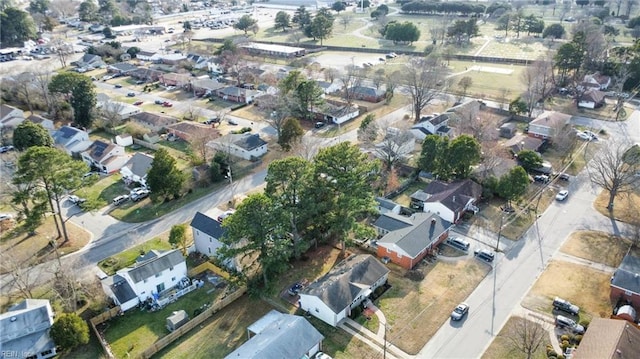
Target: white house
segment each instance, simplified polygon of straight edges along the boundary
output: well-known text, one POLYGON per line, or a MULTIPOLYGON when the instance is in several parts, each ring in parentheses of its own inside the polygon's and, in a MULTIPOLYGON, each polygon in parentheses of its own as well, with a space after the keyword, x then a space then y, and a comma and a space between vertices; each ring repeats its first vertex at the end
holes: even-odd
POLYGON ((446 135, 449 131, 448 125, 449 119, 449 114, 442 114, 435 117, 429 116, 422 117, 420 122, 411 127, 410 131, 418 141, 422 141, 429 135, 436 134, 441 135, 446 135))
POLYGON ((208 143, 208 145, 216 150, 225 152, 237 157, 240 157, 247 160, 253 160, 261 157, 267 153, 268 147, 267 142, 260 138, 259 134, 254 134, 246 133, 241 135, 229 134, 208 143))
POLYGON ((21 302, 9 308, 7 312, 0 315, 0 349, 2 358, 28 358, 41 359, 56 357, 56 345, 49 335, 50 329, 54 321, 54 313, 48 300, 38 299, 26 299, 21 302))
POLYGON ((593 109, 601 107, 605 104, 605 93, 599 90, 595 89, 590 89, 585 91, 583 95, 579 97, 578 103, 578 107, 587 108, 593 109))
POLYGON ((327 103, 325 109, 317 111, 316 114, 321 116, 326 121, 336 124, 341 124, 346 122, 358 116, 360 112, 358 106, 335 106, 327 103))
POLYGON ((571 116, 566 114, 561 113, 554 111, 545 111, 529 123, 528 135, 532 137, 542 138, 543 139, 552 138, 561 131, 561 129, 569 123, 571 116))
POLYGON ((207 256, 212 257, 216 256, 218 248, 222 247, 222 243, 218 239, 224 235, 225 231, 218 221, 200 212, 197 212, 190 224, 192 230, 194 243, 196 251, 207 256))
POLYGON ((136 55, 136 58, 142 61, 152 61, 152 57, 157 53, 153 51, 140 50, 136 55))
POLYGON ((411 207, 429 213, 434 213, 444 220, 453 223, 459 222, 465 212, 472 212, 474 213, 478 211, 477 205, 482 194, 482 186, 469 179, 449 183, 437 180, 433 181, 427 185, 424 190, 419 190, 412 194, 410 198, 411 202, 411 207))
POLYGON ((101 282, 105 294, 125 311, 134 307, 144 301, 157 299, 160 294, 177 286, 187 275, 187 269, 185 260, 181 252, 177 249, 163 252, 153 250, 138 258, 134 266, 118 270, 115 275, 104 278, 101 282))
POLYGON ((374 290, 386 283, 390 271, 373 256, 360 254, 350 256, 338 264, 325 275, 312 283, 300 292, 299 304, 301 309, 334 327, 342 320, 351 314, 351 310, 367 299, 374 290))
POLYGON ((153 157, 149 155, 143 153, 137 152, 129 160, 120 170, 122 176, 124 181, 128 184, 133 183, 140 183, 141 185, 146 187, 146 182, 147 174, 152 165, 153 157))
POLYGON ((69 126, 63 126, 53 133, 54 142, 56 146, 66 151, 68 154, 79 153, 86 150, 93 142, 89 140, 89 136, 87 132, 80 129, 69 126))
POLYGON ((375 200, 376 200, 378 212, 381 214, 391 213, 395 214, 399 214, 401 210, 401 205, 394 202, 393 201, 383 197, 376 197, 375 200))
POLYGON ((229 359, 235 359, 239 358, 246 359, 279 358, 312 358, 322 347, 323 335, 314 328, 304 317, 286 314, 272 310, 246 329, 250 339, 224 358, 229 359))
POLYGON ((323 90, 324 94, 330 94, 338 92, 342 89, 342 86, 340 82, 336 81, 332 82, 324 81, 317 81, 318 86, 323 90))
POLYGON ((124 147, 113 143, 107 143, 97 140, 87 149, 87 150, 81 153, 81 158, 91 167, 97 168, 104 173, 112 173, 119 170, 128 162, 129 158, 126 156, 124 147))
POLYGON ((100 101, 96 104, 96 108, 98 108, 102 114, 112 118, 117 118, 121 121, 129 118, 134 115, 138 114, 142 112, 141 108, 124 102, 112 101, 109 99, 105 101, 100 101))
POLYGON ((15 107, 6 104, 2 104, 0 107, 0 128, 14 128, 16 127, 25 120, 23 111, 15 107))

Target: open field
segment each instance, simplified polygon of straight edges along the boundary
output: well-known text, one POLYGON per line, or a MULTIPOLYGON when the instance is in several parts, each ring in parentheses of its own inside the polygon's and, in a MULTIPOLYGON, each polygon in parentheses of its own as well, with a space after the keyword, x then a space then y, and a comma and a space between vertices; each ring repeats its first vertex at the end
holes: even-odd
POLYGON ((640 256, 640 248, 635 248, 631 247, 632 243, 627 239, 615 236, 604 232, 596 231, 578 231, 572 233, 568 240, 564 244, 561 248, 561 251, 576 257, 583 258, 595 262, 604 264, 615 268, 621 263, 623 258, 629 251, 636 256, 640 256))
POLYGON ((609 299, 609 292, 610 274, 598 271, 582 265, 555 260, 550 262, 546 269, 538 279, 521 304, 528 309, 547 314, 552 314, 552 301, 555 296, 559 296, 580 307, 580 319, 590 319, 594 317, 607 317, 611 314, 612 306, 609 299))
POLYGON ((490 67, 513 71, 509 74, 505 74, 475 70, 469 70, 479 65, 472 62, 458 61, 450 61, 449 66, 452 72, 458 75, 452 76, 449 80, 451 89, 457 91, 460 79, 464 77, 470 77, 472 80, 472 85, 467 91, 467 95, 479 98, 499 100, 504 96, 505 90, 508 98, 512 98, 521 94, 524 88, 520 78, 526 67, 515 65, 499 65, 491 64, 490 67))
MULTIPOLYGON (((491 344, 483 354, 482 359, 501 359, 526 358, 526 355, 516 348, 511 338, 515 337, 517 335, 514 331, 518 323, 527 319, 519 317, 511 317, 507 322, 502 329, 494 339, 491 344)), ((531 357, 531 359, 546 359, 546 344, 550 342, 550 338, 545 338, 545 340, 541 346, 535 351, 531 357)), ((529 324, 540 325, 536 323, 530 322, 529 324)))

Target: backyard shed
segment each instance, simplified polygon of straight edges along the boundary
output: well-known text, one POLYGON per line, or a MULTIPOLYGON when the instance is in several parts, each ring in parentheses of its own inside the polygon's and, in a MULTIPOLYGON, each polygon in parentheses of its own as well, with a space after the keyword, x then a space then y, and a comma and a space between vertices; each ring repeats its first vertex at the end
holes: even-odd
POLYGON ((187 314, 184 310, 180 310, 178 311, 174 311, 173 314, 166 319, 166 325, 167 329, 171 332, 179 328, 187 322, 189 321, 189 318, 187 314))

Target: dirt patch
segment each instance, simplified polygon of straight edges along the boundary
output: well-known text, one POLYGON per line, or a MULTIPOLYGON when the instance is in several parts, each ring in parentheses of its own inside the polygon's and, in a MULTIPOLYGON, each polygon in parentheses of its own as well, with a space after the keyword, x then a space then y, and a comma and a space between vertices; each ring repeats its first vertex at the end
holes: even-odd
POLYGON ((553 314, 552 301, 555 296, 559 296, 581 307, 580 319, 590 319, 594 317, 609 317, 612 309, 612 304, 609 299, 610 274, 605 273, 577 264, 560 261, 551 261, 546 269, 536 282, 522 303, 523 306, 531 310, 547 314, 553 314))
MULTIPOLYGON (((0 253, 18 263, 24 263, 25 265, 39 263, 55 259, 56 255, 54 248, 49 242, 56 238, 57 233, 53 217, 47 217, 42 225, 36 230, 36 234, 31 236, 25 233, 14 235, 9 233, 3 238, 0 247, 0 253)), ((58 250, 60 256, 75 252, 88 243, 91 237, 88 232, 70 222, 66 222, 67 231, 70 239, 64 243, 61 238, 57 240, 58 250)), ((0 273, 6 273, 6 266, 0 266, 0 273)))
MULTIPOLYGON (((561 251, 576 257, 583 258, 595 262, 605 264, 612 267, 617 267, 630 249, 632 244, 629 240, 603 232, 597 231, 578 231, 573 233, 561 248, 561 251)), ((640 255, 640 249, 631 249, 635 255, 640 255)))
MULTIPOLYGON (((640 208, 640 194, 636 193, 627 193, 616 196, 614 203, 613 217, 622 222, 631 223, 638 220, 638 208, 640 208)), ((594 203, 594 206, 596 210, 605 216, 609 217, 612 213, 606 209, 609 199, 609 191, 603 190, 596 199, 594 203)))
MULTIPOLYGON (((511 317, 507 322, 498 335, 494 339, 489 347, 484 353, 482 357, 484 359, 507 358, 517 358, 524 357, 527 356, 517 349, 511 338, 515 335, 515 329, 519 322, 527 320, 520 317, 511 317)), ((550 338, 545 337, 543 344, 535 351, 531 357, 533 359, 542 359, 546 358, 546 347, 547 343, 550 343, 550 338)), ((538 325, 538 324, 531 322, 528 324, 538 325)))
POLYGON ((393 286, 379 300, 378 306, 384 313, 392 330, 388 337, 389 341, 408 353, 413 354, 417 353, 449 317, 449 311, 457 303, 463 300, 475 289, 477 285, 490 271, 490 267, 472 259, 452 263, 438 262, 423 269, 426 273, 425 279, 416 283, 392 270, 388 282, 393 286))

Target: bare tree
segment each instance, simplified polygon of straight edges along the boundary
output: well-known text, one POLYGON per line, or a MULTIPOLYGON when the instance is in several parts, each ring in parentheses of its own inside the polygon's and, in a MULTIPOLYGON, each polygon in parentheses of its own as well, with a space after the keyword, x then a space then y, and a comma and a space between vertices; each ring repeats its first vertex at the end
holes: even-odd
POLYGON ((197 106, 192 103, 190 103, 187 108, 184 112, 183 115, 183 119, 194 121, 198 120, 202 112, 201 107, 197 106))
POLYGON ((387 170, 390 170, 394 168, 396 164, 400 163, 406 159, 406 156, 415 150, 415 143, 414 138, 410 131, 406 130, 401 130, 383 125, 385 134, 384 139, 375 146, 375 152, 384 164, 387 170))
POLYGON ((326 144, 322 138, 312 136, 308 136, 304 135, 306 136, 301 137, 299 141, 292 146, 292 152, 296 155, 308 161, 312 161, 315 156, 322 147, 326 146, 326 144))
POLYGON ((509 98, 510 94, 511 91, 507 88, 502 88, 500 89, 499 98, 500 108, 503 109, 505 109, 505 105, 506 105, 509 98))
POLYGON ((439 65, 439 58, 435 56, 431 56, 424 58, 412 58, 407 63, 403 78, 403 84, 406 86, 412 100, 413 109, 415 122, 420 121, 422 110, 442 92, 444 88, 445 72, 443 68, 439 65))
POLYGON ((525 92, 521 97, 527 105, 528 111, 528 116, 531 117, 535 104, 541 100, 543 104, 545 99, 549 94, 552 88, 553 72, 553 62, 549 61, 546 59, 539 59, 526 68, 521 74, 520 80, 525 87, 525 92))
POLYGON ((50 5, 51 10, 57 15, 62 18, 66 18, 76 13, 77 4, 72 0, 53 0, 50 5))
POLYGON ((34 73, 34 83, 40 90, 41 94, 44 99, 47 106, 47 112, 50 114, 54 114, 56 108, 49 90, 48 86, 51 80, 51 71, 42 71, 42 70, 34 73))
POLYGON ((332 83, 335 81, 336 77, 340 76, 339 75, 338 71, 336 69, 327 67, 327 68, 324 69, 323 74, 325 81, 332 83))
POLYGON ((640 179, 636 174, 640 171, 640 158, 630 150, 633 147, 628 143, 612 143, 612 141, 605 142, 594 156, 590 166, 589 175, 591 182, 601 187, 609 192, 609 199, 607 207, 609 211, 613 210, 616 196, 620 194, 631 192, 640 179))
POLYGON ((11 289, 6 292, 10 293, 14 290, 16 290, 20 293, 23 298, 33 298, 33 291, 36 287, 37 276, 33 268, 28 261, 20 261, 5 252, 0 252, 0 267, 2 271, 9 274, 9 284, 11 289))
POLYGON ((105 128, 112 129, 121 124, 123 120, 122 115, 122 111, 125 107, 125 103, 114 101, 106 101, 101 104, 98 111, 99 117, 99 121, 101 120, 102 124, 105 128))
POLYGON ((534 353, 543 346, 545 341, 548 337, 548 333, 545 327, 545 323, 540 320, 531 321, 524 318, 515 317, 513 326, 507 335, 507 337, 513 348, 525 354, 527 359, 531 359, 534 353))
POLYGON ((346 31, 347 26, 352 22, 353 18, 354 17, 350 14, 346 12, 339 16, 338 20, 341 25, 343 25, 343 26, 346 31))
POLYGON ((340 79, 342 81, 344 88, 344 97, 350 107, 354 99, 356 88, 361 85, 363 79, 357 75, 359 75, 357 66, 351 65, 346 67, 344 72, 341 74, 340 79))
POLYGON ((297 30, 291 32, 287 39, 288 41, 292 43, 299 44, 304 37, 304 35, 301 31, 297 30))
POLYGON ((218 134, 217 130, 209 129, 205 130, 199 131, 189 137, 189 144, 194 154, 198 154, 203 163, 208 163, 208 158, 209 148, 210 148, 207 144, 217 138, 218 134))
POLYGON ((33 82, 34 78, 33 74, 29 72, 25 72, 16 76, 13 80, 13 84, 18 94, 28 107, 30 112, 33 112, 33 101, 36 87, 33 82))

